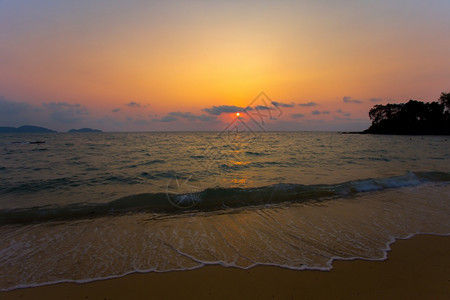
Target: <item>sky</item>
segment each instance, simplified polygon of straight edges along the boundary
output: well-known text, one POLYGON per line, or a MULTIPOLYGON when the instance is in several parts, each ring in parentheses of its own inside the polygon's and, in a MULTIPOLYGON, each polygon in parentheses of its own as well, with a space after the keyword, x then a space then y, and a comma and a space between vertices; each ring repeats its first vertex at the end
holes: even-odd
POLYGON ((264 130, 325 130, 354 131, 366 129, 371 124, 367 113, 375 104, 398 103, 410 100, 436 101, 442 92, 450 92, 450 0, 419 1, 415 0, 341 0, 220 1, 180 0, 150 1, 139 0, 117 1, 96 0, 90 1, 48 0, 0 0, 0 126, 18 126, 29 124, 64 131, 74 128, 90 127, 108 131, 222 130, 238 119, 241 124, 256 124, 264 130))

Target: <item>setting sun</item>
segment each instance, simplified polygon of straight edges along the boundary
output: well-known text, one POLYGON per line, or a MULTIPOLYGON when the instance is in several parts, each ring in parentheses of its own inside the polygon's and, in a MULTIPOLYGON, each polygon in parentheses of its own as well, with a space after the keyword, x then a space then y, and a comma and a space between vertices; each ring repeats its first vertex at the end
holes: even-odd
POLYGON ((396 298, 401 294, 406 298, 449 299, 450 223, 450 0, 380 0, 376 1, 278 0, 213 1, 209 0, 95 0, 0 0, 0 299, 93 298, 228 298, 299 298, 306 295, 312 298, 396 298))
POLYGON ((111 132, 148 131, 184 131, 223 130, 231 119, 256 117, 259 121, 272 120, 266 130, 323 131, 358 131, 370 126, 368 111, 376 104, 397 103, 411 99, 434 102, 448 87, 448 78, 450 42, 448 37, 450 0, 436 0, 436 4, 412 5, 406 0, 403 6, 388 1, 378 1, 368 4, 349 1, 342 3, 323 1, 192 1, 116 1, 113 5, 109 1, 89 2, 70 1, 55 8, 53 1, 0 1, 0 114, 1 126, 18 127, 28 123, 58 131, 89 127, 111 132), (262 92, 266 93, 265 98, 255 99, 262 92))

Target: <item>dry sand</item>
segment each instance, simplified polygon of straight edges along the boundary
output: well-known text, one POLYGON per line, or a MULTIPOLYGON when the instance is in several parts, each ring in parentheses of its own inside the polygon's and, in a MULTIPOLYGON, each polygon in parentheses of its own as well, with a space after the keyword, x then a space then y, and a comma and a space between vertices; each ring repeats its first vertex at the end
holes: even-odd
POLYGON ((408 240, 401 240, 394 243, 386 261, 334 261, 333 271, 295 271, 276 267, 262 266, 246 270, 216 266, 209 266, 197 270, 160 273, 134 274, 115 279, 106 280, 83 284, 68 283, 23 289, 0 293, 0 299, 151 299, 184 299, 188 298, 199 299, 237 299, 359 299, 450 299, 450 237, 421 235, 408 240))

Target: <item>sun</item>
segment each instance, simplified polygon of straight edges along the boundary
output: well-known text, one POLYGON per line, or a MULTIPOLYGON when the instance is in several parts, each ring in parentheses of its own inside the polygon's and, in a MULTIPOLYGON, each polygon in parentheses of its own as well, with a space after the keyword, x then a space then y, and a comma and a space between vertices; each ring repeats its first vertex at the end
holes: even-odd
POLYGON ((237 111, 236 116, 239 117, 240 115, 239 111, 238 113, 237 111))

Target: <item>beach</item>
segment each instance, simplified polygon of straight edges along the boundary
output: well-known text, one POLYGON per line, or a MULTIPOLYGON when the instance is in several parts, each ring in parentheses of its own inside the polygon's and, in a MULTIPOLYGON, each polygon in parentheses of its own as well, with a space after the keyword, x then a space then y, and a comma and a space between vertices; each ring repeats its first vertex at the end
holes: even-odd
POLYGON ((428 299, 450 299, 450 92, 448 83, 450 66, 450 1, 414 2, 406 1, 61 1, 0 0, 0 299, 428 299))
MULTIPOLYGON (((69 134, 38 135, 33 139, 46 140, 46 144, 16 143, 18 135, 2 136, 4 164, 0 183, 0 291, 18 293, 31 288, 33 298, 41 291, 43 298, 59 289, 70 297, 125 298, 126 293, 144 293, 177 297, 173 293, 189 291, 198 297, 207 296, 208 291, 217 296, 260 296, 277 295, 284 298, 309 292, 313 295, 349 287, 347 293, 356 291, 356 287, 382 291, 391 286, 404 290, 392 278, 383 283, 378 283, 389 276, 375 275, 365 261, 384 261, 391 242, 423 234, 447 237, 450 233, 450 200, 449 142, 442 137, 407 137, 342 135, 337 133, 277 132, 260 133, 257 138, 247 134, 238 135, 239 142, 224 140, 216 132, 204 133, 137 133, 133 134, 103 133, 75 137, 69 134), (207 146, 210 140, 215 146, 213 154, 207 146), (97 288, 109 282, 111 287, 97 288)), ((415 266, 429 258, 444 261, 436 253, 421 254, 422 248, 442 244, 433 240, 415 245, 414 238, 406 243, 405 265, 415 266), (409 252, 417 252, 424 257, 409 258, 409 252)), ((397 274, 402 281, 406 274, 423 274, 421 266, 417 271, 392 268, 389 263, 379 274, 397 274)), ((420 286, 407 279, 406 285, 420 286)), ((384 266, 378 262, 373 266, 384 266)))
POLYGON ((164 299, 187 298, 204 299, 208 298, 221 299, 239 298, 266 299, 378 299, 450 299, 450 236, 419 235, 407 240, 399 240, 392 244, 386 261, 353 260, 349 261, 334 261, 332 271, 300 271, 271 266, 259 266, 249 269, 227 268, 219 266, 208 266, 194 270, 157 273, 133 274, 118 278, 92 282, 84 284, 66 283, 10 291, 1 293, 0 298, 5 299, 142 299, 147 298, 164 299))

